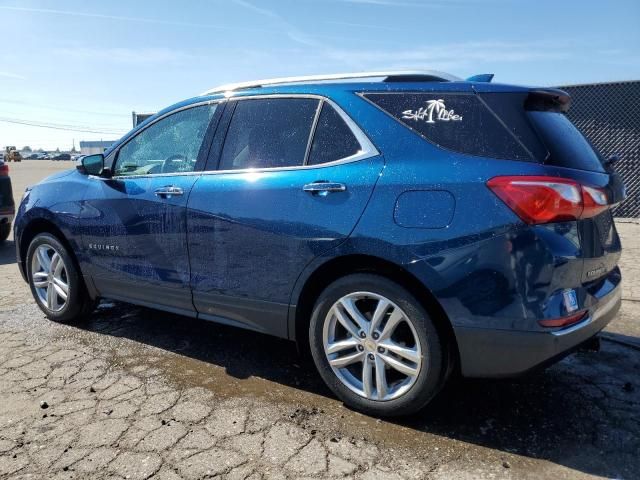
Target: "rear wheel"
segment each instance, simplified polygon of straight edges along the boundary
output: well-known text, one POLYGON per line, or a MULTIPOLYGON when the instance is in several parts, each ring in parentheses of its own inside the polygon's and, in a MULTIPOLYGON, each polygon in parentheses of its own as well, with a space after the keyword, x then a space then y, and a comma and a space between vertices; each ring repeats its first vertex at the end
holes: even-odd
POLYGON ((96 304, 88 295, 82 279, 73 259, 64 246, 55 236, 47 233, 38 234, 32 241, 27 252, 26 264, 29 282, 32 294, 38 305, 49 319, 60 322, 72 322, 80 319, 90 313, 95 308, 96 304))
POLYGON ((310 345, 315 364, 326 383, 345 404, 369 414, 384 416, 406 415, 422 408, 432 399, 442 385, 446 368, 441 341, 437 331, 427 312, 411 294, 399 285, 383 277, 369 274, 354 274, 337 280, 322 293, 315 305, 310 324, 310 345))

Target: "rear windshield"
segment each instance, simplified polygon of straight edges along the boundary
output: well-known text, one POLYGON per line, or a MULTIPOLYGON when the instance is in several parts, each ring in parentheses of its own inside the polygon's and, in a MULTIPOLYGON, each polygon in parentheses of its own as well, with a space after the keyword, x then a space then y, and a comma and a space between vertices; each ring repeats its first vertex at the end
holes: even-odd
POLYGON ((601 172, 605 171, 600 158, 592 146, 563 113, 551 111, 526 111, 525 106, 528 92, 508 93, 447 93, 404 92, 400 93, 370 93, 363 96, 409 128, 436 145, 460 153, 495 158, 534 162, 570 168, 601 172))
POLYGON ((562 167, 602 172, 606 171, 601 160, 594 148, 563 113, 539 111, 528 111, 527 115, 539 136, 549 150, 549 156, 546 163, 562 167))

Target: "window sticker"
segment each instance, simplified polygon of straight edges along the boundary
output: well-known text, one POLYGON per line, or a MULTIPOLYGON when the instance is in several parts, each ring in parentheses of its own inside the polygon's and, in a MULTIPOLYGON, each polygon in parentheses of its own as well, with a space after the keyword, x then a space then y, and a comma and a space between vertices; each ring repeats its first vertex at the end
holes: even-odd
POLYGON ((402 118, 405 119, 417 121, 426 121, 426 123, 435 123, 438 121, 462 121, 463 117, 460 115, 455 113, 453 109, 448 110, 443 99, 432 100, 426 100, 426 106, 420 108, 416 110, 406 110, 402 112, 402 118))
POLYGON ((494 158, 532 161, 531 156, 508 129, 482 102, 476 94, 461 92, 374 92, 363 94, 366 99, 410 129, 438 147, 465 154, 494 158))

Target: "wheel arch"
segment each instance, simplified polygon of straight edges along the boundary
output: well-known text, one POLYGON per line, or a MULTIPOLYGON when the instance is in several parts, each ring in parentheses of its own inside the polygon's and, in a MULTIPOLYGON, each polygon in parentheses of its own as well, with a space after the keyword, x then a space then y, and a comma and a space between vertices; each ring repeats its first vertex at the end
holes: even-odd
POLYGON ((25 264, 29 246, 36 236, 41 233, 49 233, 55 236, 67 249, 76 262, 77 262, 74 251, 60 228, 51 221, 44 218, 35 218, 29 222, 21 232, 19 248, 20 259, 23 264, 25 264))
POLYGON ((305 353, 309 351, 308 331, 311 314, 316 300, 321 293, 330 283, 344 276, 356 273, 370 273, 382 276, 397 283, 410 292, 430 315, 434 322, 438 331, 444 340, 448 362, 448 370, 459 367, 459 355, 456 337, 451 323, 445 311, 431 290, 410 272, 394 263, 376 256, 356 254, 351 254, 334 258, 317 267, 306 279, 296 300, 295 314, 290 337, 295 340, 300 351, 305 353))
POLYGON ((71 257, 77 270, 84 281, 85 287, 92 298, 96 298, 96 293, 82 273, 76 253, 68 239, 61 229, 51 220, 40 217, 30 220, 22 230, 19 241, 19 257, 21 268, 21 272, 25 281, 28 281, 26 266, 27 259, 26 258, 29 246, 35 237, 39 234, 44 233, 48 233, 56 237, 63 245, 71 257))

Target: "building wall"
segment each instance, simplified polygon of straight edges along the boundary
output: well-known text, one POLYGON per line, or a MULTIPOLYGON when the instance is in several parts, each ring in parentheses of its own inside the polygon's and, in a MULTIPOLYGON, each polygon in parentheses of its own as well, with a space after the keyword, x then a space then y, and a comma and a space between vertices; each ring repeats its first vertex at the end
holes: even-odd
POLYGON ((101 147, 81 147, 81 154, 84 155, 91 155, 101 153, 105 150, 101 147))
POLYGON ((115 141, 80 141, 80 151, 82 155, 90 155, 94 154, 103 153, 105 149, 111 146, 115 141))

